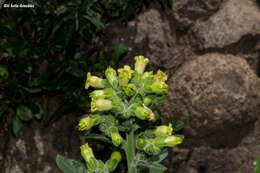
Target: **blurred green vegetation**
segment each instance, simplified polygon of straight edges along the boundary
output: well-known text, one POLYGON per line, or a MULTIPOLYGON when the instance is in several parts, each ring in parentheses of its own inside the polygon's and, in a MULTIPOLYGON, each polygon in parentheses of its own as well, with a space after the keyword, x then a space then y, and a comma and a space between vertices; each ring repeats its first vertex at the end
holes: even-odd
POLYGON ((164 7, 170 4, 169 0, 157 0, 153 1, 137 0, 69 0, 63 1, 61 0, 49 1, 38 0, 33 2, 36 8, 24 9, 14 9, 2 8, 0 14, 0 116, 1 120, 7 116, 12 117, 12 130, 15 135, 18 136, 24 123, 36 118, 47 125, 66 113, 86 110, 86 94, 84 90, 84 82, 86 71, 102 72, 107 65, 116 66, 118 61, 126 52, 126 47, 123 45, 114 45, 114 50, 111 54, 101 50, 93 50, 91 46, 93 39, 103 31, 106 23, 117 20, 127 21, 138 13, 144 5, 149 5, 149 3, 158 2, 164 7), (61 93, 63 102, 59 105, 53 113, 49 112, 43 103, 46 98, 51 99, 61 93), (91 64, 90 58, 96 58, 95 65, 91 64))

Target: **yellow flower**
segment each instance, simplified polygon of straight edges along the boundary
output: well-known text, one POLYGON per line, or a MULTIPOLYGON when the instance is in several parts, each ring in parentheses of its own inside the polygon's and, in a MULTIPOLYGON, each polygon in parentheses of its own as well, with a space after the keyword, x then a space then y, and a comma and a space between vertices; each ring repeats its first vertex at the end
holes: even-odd
POLYGON ((126 65, 122 68, 120 68, 118 69, 119 79, 119 84, 122 86, 127 85, 129 80, 130 80, 134 71, 132 70, 130 66, 126 65))
POLYGON ((101 116, 99 115, 93 115, 83 118, 79 121, 78 128, 80 131, 88 130, 93 127, 93 126, 98 124, 100 122, 101 118, 101 116))
POLYGON ((166 73, 165 73, 160 70, 158 70, 156 74, 154 76, 154 80, 158 82, 163 82, 167 81, 168 77, 166 73))
POLYGON ((154 82, 151 86, 150 84, 150 88, 153 93, 160 94, 166 94, 168 91, 168 85, 164 82, 154 82))
POLYGON ((173 129, 172 128, 172 124, 167 125, 169 126, 165 125, 158 126, 154 131, 154 135, 155 134, 158 136, 171 136, 172 134, 173 129))
POLYGON ((110 84, 113 88, 116 88, 118 84, 118 81, 116 72, 112 67, 108 67, 105 72, 106 77, 110 84))
POLYGON ((104 85, 104 79, 100 78, 96 76, 92 76, 90 72, 87 73, 87 78, 85 84, 85 89, 87 89, 91 86, 95 88, 102 88, 106 87, 104 85))
POLYGON ((89 146, 88 143, 85 144, 80 147, 82 157, 84 158, 87 163, 91 161, 93 158, 94 160, 94 155, 92 150, 89 146))
POLYGON ((91 104, 91 112, 100 111, 106 111, 112 109, 113 105, 112 106, 112 101, 105 99, 92 99, 91 104))
POLYGON ((183 137, 181 136, 167 136, 169 137, 165 138, 164 142, 166 146, 171 147, 175 147, 177 145, 182 143, 183 141, 183 137))
POLYGON ((111 133, 111 136, 112 142, 115 146, 119 146, 122 142, 122 138, 119 133, 111 133))
POLYGON ((143 56, 136 56, 135 59, 136 63, 135 61, 135 71, 139 74, 143 74, 144 71, 146 66, 149 62, 149 59, 148 59, 143 56))
POLYGON ((121 153, 117 151, 114 151, 111 155, 111 156, 107 163, 108 168, 110 172, 113 172, 116 168, 118 164, 122 159, 121 153))
POLYGON ((139 106, 135 108, 134 112, 136 117, 137 117, 142 120, 147 120, 152 122, 156 120, 156 118, 153 112, 152 111, 152 110, 145 106, 139 106))

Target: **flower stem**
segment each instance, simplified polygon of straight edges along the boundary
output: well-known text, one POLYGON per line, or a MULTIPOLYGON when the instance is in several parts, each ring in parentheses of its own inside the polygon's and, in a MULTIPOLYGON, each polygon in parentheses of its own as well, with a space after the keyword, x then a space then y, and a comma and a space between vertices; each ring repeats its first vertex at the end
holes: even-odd
POLYGON ((137 173, 137 168, 135 162, 135 141, 134 130, 132 130, 128 135, 127 133, 126 142, 124 148, 125 154, 126 154, 128 170, 128 173, 137 173))

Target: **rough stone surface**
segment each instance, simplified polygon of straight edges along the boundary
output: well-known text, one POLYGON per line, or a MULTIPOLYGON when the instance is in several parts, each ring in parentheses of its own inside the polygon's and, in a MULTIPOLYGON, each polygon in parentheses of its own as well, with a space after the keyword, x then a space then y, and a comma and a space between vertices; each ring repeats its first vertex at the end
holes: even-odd
POLYGON ((191 36, 194 37, 194 42, 200 49, 215 48, 221 48, 237 42, 242 38, 249 35, 255 35, 260 34, 260 11, 257 5, 255 0, 227 0, 223 5, 221 9, 207 20, 205 21, 197 21, 192 29, 191 36))
POLYGON ((174 165, 178 164, 177 168, 175 169, 170 168, 169 172, 182 173, 202 173, 200 172, 209 173, 250 173, 254 172, 256 158, 258 158, 260 154, 260 119, 256 123, 254 131, 249 135, 242 140, 238 147, 230 149, 213 149, 209 147, 196 147, 190 146, 184 149, 173 149, 172 153, 173 157, 169 165, 174 165))
POLYGON ((22 135, 18 138, 12 137, 12 135, 8 141, 8 145, 6 145, 5 151, 4 166, 1 167, 0 172, 3 173, 61 173, 56 164, 55 159, 58 154, 71 158, 80 159, 79 152, 80 154, 79 148, 80 144, 76 129, 75 128, 77 121, 73 116, 68 116, 61 119, 47 128, 42 126, 38 123, 26 124, 22 130, 22 135))
POLYGON ((129 22, 125 25, 111 25, 106 28, 105 34, 101 39, 101 47, 106 47, 109 45, 122 44, 126 45, 129 49, 127 56, 121 61, 121 64, 129 63, 132 64, 133 62, 133 56, 140 54, 147 56, 151 62, 151 66, 155 68, 172 69, 177 69, 185 60, 185 58, 192 56, 192 52, 188 48, 178 42, 180 41, 176 37, 176 33, 174 28, 172 28, 172 22, 168 15, 162 12, 157 6, 147 9, 133 20, 129 22))
POLYGON ((186 64, 175 73, 169 82, 170 90, 167 100, 162 110, 170 119, 175 118, 182 119, 186 124, 186 133, 188 140, 194 137, 196 145, 205 144, 218 148, 236 146, 244 136, 250 132, 254 126, 253 124, 259 113, 259 95, 258 79, 244 59, 230 55, 212 54, 207 54, 196 59, 186 64))
POLYGON ((172 5, 173 9, 173 13, 174 20, 177 24, 178 29, 184 29, 188 28, 194 24, 196 20, 204 20, 208 18, 218 10, 223 0, 175 0, 172 5))

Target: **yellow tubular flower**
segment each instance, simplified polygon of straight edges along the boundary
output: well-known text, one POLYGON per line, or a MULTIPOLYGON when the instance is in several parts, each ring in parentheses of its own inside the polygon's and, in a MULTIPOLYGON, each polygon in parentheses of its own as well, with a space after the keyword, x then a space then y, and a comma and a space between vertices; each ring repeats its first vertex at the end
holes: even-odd
POLYGON ((163 82, 167 81, 168 77, 166 73, 165 73, 160 70, 158 70, 156 74, 154 76, 154 80, 158 82, 163 82))
POLYGON ((118 164, 122 159, 121 153, 117 151, 114 151, 111 155, 111 156, 107 163, 109 171, 112 172, 115 170, 118 164))
POLYGON ((92 99, 106 98, 105 97, 105 91, 103 90, 95 90, 89 94, 92 99))
POLYGON ((141 107, 143 106, 139 106, 135 108, 134 112, 136 116, 137 117, 142 120, 147 120, 153 122, 156 120, 154 113, 153 114, 152 110, 145 106, 141 107))
POLYGON ((177 145, 182 143, 183 141, 183 137, 179 136, 167 136, 169 137, 165 138, 164 142, 166 146, 171 147, 175 147, 177 145))
POLYGON ((165 125, 158 126, 154 131, 154 134, 158 136, 171 136, 172 135, 173 127, 172 129, 172 124, 167 125, 169 126, 165 125))
POLYGON ((150 88, 153 93, 160 94, 166 94, 168 91, 168 85, 164 82, 154 82, 151 86, 150 84, 150 88))
POLYGON ((86 144, 85 144, 80 147, 81 153, 82 156, 87 163, 91 161, 93 158, 94 160, 94 155, 92 150, 89 146, 87 142, 86 144))
POLYGON ((136 56, 135 59, 136 63, 135 61, 135 71, 139 74, 143 74, 144 71, 146 66, 149 62, 149 59, 148 59, 143 56, 136 56))
POLYGON ((85 89, 87 89, 91 86, 95 88, 102 88, 106 87, 104 85, 104 79, 100 78, 96 76, 92 76, 90 72, 87 73, 87 78, 85 84, 85 89))
POLYGON ((112 101, 105 99, 92 99, 91 104, 91 112, 100 111, 106 111, 112 109, 113 105, 112 106, 112 101))
POLYGON ((130 80, 134 71, 132 70, 130 66, 126 65, 122 68, 120 68, 118 69, 119 79, 119 84, 122 86, 127 85, 129 80, 130 80))
POLYGON ((122 138, 119 133, 112 133, 111 136, 112 142, 115 146, 119 146, 122 142, 122 138))
POLYGON ((108 67, 105 72, 106 77, 109 82, 111 85, 111 86, 115 88, 116 86, 117 88, 118 82, 117 75, 115 70, 111 67, 108 67))
POLYGON ((99 123, 101 119, 101 116, 99 115, 94 115, 90 116, 83 118, 79 121, 78 127, 79 131, 83 131, 88 130, 99 123))

